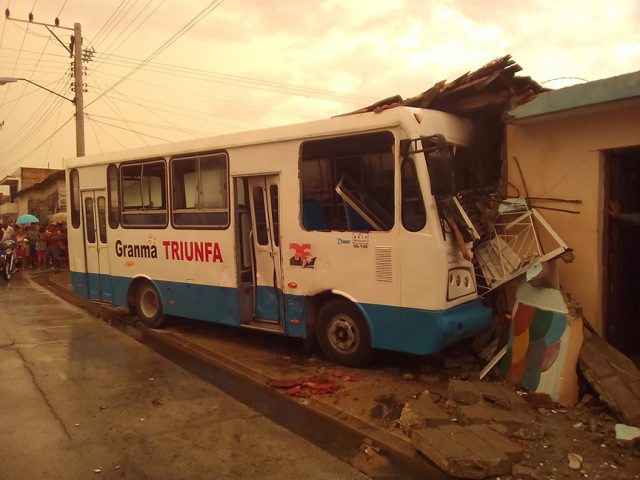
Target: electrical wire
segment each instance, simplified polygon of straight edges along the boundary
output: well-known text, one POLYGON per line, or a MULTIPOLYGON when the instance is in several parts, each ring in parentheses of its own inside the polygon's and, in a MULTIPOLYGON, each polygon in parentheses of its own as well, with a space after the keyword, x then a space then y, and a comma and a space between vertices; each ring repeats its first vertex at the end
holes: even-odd
POLYGON ((12 162, 7 166, 4 167, 8 169, 6 170, 11 170, 12 168, 21 164, 23 160, 27 158, 37 150, 43 145, 52 137, 56 135, 70 122, 75 118, 72 115, 65 123, 58 128, 46 138, 26 154, 16 160, 12 162))
MULTIPOLYGON (((113 52, 117 51, 141 26, 145 24, 148 19, 164 4, 165 0, 162 0, 137 26, 137 27, 130 32, 118 45, 111 50, 113 52)), ((147 7, 153 0, 149 0, 149 2, 145 6, 118 36, 111 43, 109 47, 105 48, 105 52, 123 35, 126 30, 138 17, 147 7)), ((98 63, 94 68, 98 68, 102 63, 98 63)), ((106 58, 109 58, 109 53, 106 58)))
MULTIPOLYGON (((373 98, 364 96, 348 94, 330 90, 299 86, 261 79, 218 72, 154 62, 147 62, 143 68, 146 71, 184 78, 215 82, 233 86, 240 86, 295 95, 317 98, 327 98, 348 103, 360 105, 364 102, 370 102, 373 98)), ((112 61, 103 60, 100 64, 125 67, 135 64, 140 64, 139 60, 121 56, 111 55, 112 61)), ((96 52, 96 60, 100 59, 102 54, 96 52)))
POLYGON ((131 0, 123 0, 106 22, 100 29, 96 35, 94 42, 98 45, 100 45, 103 37, 105 38, 109 36, 110 34, 118 25, 127 14, 132 7, 130 5, 129 10, 125 11, 125 9, 131 0))
POLYGON ((91 119, 94 122, 105 125, 115 128, 123 130, 140 135, 149 137, 158 140, 169 143, 169 140, 159 137, 153 135, 147 134, 123 127, 105 122, 97 120, 91 115, 85 114, 86 117, 91 119))
POLYGON ((163 44, 137 66, 110 87, 101 95, 96 98, 87 105, 88 106, 100 99, 102 96, 115 88, 125 81, 165 50, 186 33, 201 21, 220 5, 225 1, 223 0, 214 0, 202 10, 191 20, 177 32, 173 35, 163 44))
MULTIPOLYGON (((97 125, 97 126, 105 135, 109 137, 116 143, 124 150, 126 149, 126 146, 119 141, 113 136, 103 127, 101 125, 97 125)), ((93 125, 94 121, 90 119, 88 119, 93 125)))
MULTIPOLYGON (((137 84, 154 87, 169 91, 174 98, 177 92, 190 97, 195 97, 200 101, 206 99, 243 108, 249 110, 262 112, 279 113, 309 120, 317 120, 319 116, 314 116, 306 115, 301 112, 293 112, 285 110, 272 108, 262 107, 260 105, 244 103, 202 94, 203 93, 196 93, 192 90, 179 90, 174 87, 169 87, 165 85, 134 79, 130 79, 129 81, 137 84)), ((182 106, 177 106, 140 96, 136 96, 137 99, 153 104, 162 105, 168 107, 172 107, 177 111, 181 110, 205 114, 209 117, 210 113, 182 106)), ((102 72, 101 75, 108 75, 116 77, 118 75, 102 72)))

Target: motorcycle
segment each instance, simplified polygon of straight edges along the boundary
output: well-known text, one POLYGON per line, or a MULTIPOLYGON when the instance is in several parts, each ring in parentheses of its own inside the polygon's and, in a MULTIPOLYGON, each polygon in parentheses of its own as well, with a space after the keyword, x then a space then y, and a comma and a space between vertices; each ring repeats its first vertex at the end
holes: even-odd
POLYGON ((19 269, 19 261, 16 255, 16 250, 18 246, 16 241, 12 240, 4 240, 0 246, 0 268, 5 279, 8 282, 19 269))

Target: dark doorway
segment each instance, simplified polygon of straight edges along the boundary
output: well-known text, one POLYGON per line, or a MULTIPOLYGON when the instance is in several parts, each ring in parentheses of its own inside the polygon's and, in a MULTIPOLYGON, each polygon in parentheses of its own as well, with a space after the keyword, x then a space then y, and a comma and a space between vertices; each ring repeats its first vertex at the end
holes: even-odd
MULTIPOLYGON (((606 214, 604 236, 604 252, 605 266, 603 291, 604 335, 610 343, 628 356, 640 358, 640 225, 623 215, 617 217, 606 214)), ((611 151, 606 154, 605 173, 606 188, 605 193, 606 206, 611 201, 618 201, 623 213, 637 212, 640 216, 640 147, 611 151)))

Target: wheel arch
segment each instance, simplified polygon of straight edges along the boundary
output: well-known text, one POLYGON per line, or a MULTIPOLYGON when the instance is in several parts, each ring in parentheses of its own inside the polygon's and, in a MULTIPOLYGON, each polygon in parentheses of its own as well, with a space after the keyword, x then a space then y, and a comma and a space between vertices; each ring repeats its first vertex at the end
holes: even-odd
POLYGON ((165 300, 163 296, 162 292, 155 281, 146 275, 136 275, 132 280, 129 285, 127 293, 127 305, 130 310, 135 308, 137 291, 140 285, 146 282, 150 283, 156 290, 161 300, 163 307, 165 304, 165 300))
POLYGON ((368 327, 371 339, 372 345, 374 345, 372 324, 367 313, 362 307, 362 306, 354 297, 343 291, 334 289, 321 291, 312 297, 309 303, 306 315, 307 336, 316 336, 316 326, 319 313, 323 306, 335 299, 341 299, 349 301, 361 314, 368 327))

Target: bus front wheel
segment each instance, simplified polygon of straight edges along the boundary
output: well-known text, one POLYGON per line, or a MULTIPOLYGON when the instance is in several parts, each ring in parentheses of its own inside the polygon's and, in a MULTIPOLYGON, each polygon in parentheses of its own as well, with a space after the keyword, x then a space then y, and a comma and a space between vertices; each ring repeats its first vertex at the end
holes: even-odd
POLYGON ((358 309, 350 302, 340 299, 334 299, 327 303, 319 312, 317 322, 317 339, 325 355, 333 362, 348 366, 361 366, 372 361, 376 353, 371 344, 371 337, 367 323, 358 309))
POLYGON ((159 294, 155 287, 150 282, 144 282, 138 286, 136 297, 136 312, 138 316, 143 322, 146 325, 151 328, 159 328, 163 326, 165 321, 161 299, 159 294))

